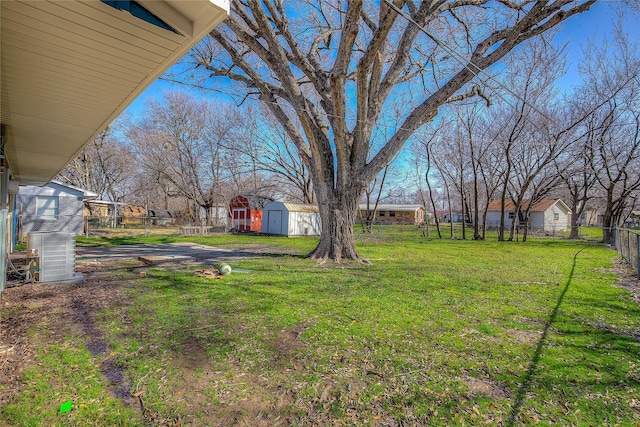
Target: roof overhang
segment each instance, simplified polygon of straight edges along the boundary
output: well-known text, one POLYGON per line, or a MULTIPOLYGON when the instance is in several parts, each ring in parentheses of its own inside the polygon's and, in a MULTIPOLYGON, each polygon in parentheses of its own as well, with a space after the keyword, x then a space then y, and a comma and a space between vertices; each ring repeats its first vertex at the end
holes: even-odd
POLYGON ((228 16, 230 0, 137 0, 136 3, 176 31, 170 31, 96 0, 67 0, 43 1, 1 0, 0 4, 1 32, 0 81, 2 137, 4 152, 13 180, 23 183, 47 183, 101 131, 107 127, 137 96, 218 24, 228 16))

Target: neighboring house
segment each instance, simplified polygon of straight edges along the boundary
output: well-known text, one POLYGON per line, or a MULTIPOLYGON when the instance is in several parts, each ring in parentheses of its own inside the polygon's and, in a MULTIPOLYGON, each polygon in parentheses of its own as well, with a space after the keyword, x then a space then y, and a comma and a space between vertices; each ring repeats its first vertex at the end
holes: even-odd
MULTIPOLYGON (((374 222, 378 223, 387 224, 412 224, 417 225, 423 223, 425 219, 425 207, 418 205, 381 204, 377 206, 374 222)), ((367 217, 367 204, 359 204, 359 214, 360 220, 364 222, 367 217)), ((369 209, 373 211, 374 205, 370 205, 369 209)))
POLYGON ((43 186, 20 186, 15 200, 14 217, 17 221, 18 232, 23 235, 33 232, 65 232, 79 234, 83 233, 83 202, 99 196, 95 193, 56 181, 52 181, 43 186))
MULTIPOLYGON (((2 34, 0 38, 1 66, 0 161, 0 199, 6 209, 0 209, 0 236, 9 236, 0 240, 0 271, 6 271, 6 253, 13 249, 6 244, 15 241, 19 218, 26 221, 25 226, 35 225, 45 229, 76 228, 81 224, 82 205, 67 206, 65 191, 41 196, 60 196, 57 201, 41 199, 39 206, 32 207, 24 200, 16 204, 17 194, 13 192, 14 183, 37 186, 45 185, 153 82, 229 15, 230 0, 96 1, 0 1, 2 34), (64 225, 67 211, 73 209, 75 221, 64 225), (25 216, 18 218, 12 208, 19 210, 21 205, 25 216), (46 223, 36 218, 38 212, 47 218, 46 223)), ((0 293, 5 289, 6 274, 0 274, 0 293)))
MULTIPOLYGON (((226 226, 228 218, 227 209, 228 211, 228 206, 222 204, 220 205, 212 206, 210 209, 210 214, 211 226, 226 226)), ((199 217, 201 222, 205 221, 207 213, 205 208, 199 207, 199 217)))
POLYGON ((294 203, 282 202, 277 202, 273 201, 264 206, 262 216, 262 232, 264 233, 288 236, 318 236, 321 232, 321 222, 318 206, 294 203))
POLYGON ((146 211, 143 206, 135 205, 131 205, 121 202, 116 202, 101 200, 91 200, 85 202, 84 211, 85 218, 90 225, 104 225, 112 227, 123 225, 135 225, 144 224, 144 219, 146 216, 146 211))
MULTIPOLYGON (((561 199, 544 199, 532 205, 530 210, 529 229, 550 232, 565 230, 570 227, 570 209, 561 199)), ((501 205, 501 201, 497 200, 490 203, 487 210, 487 214, 486 223, 489 228, 496 228, 500 226, 501 205)), ((515 216, 515 204, 510 200, 505 200, 505 226, 510 227, 514 220, 515 216)), ((516 224, 521 225, 524 221, 524 217, 522 213, 516 219, 516 224)), ((530 203, 528 200, 523 202, 521 210, 526 211, 530 203)))
POLYGON ((101 200, 90 200, 84 202, 84 213, 88 226, 101 226, 116 227, 121 223, 122 217, 121 213, 119 211, 119 207, 125 205, 124 203, 101 200))
POLYGON ((590 227, 602 227, 604 215, 597 209, 587 209, 584 213, 579 221, 579 225, 590 227))
POLYGON ((232 229, 243 231, 249 231, 262 232, 262 221, 263 209, 266 205, 274 200, 269 197, 254 195, 239 195, 230 200, 228 214, 228 223, 232 229))
POLYGON ((462 223, 464 220, 464 214, 461 212, 444 212, 441 217, 442 218, 442 222, 446 222, 448 223, 452 222, 456 223, 457 222, 462 223))

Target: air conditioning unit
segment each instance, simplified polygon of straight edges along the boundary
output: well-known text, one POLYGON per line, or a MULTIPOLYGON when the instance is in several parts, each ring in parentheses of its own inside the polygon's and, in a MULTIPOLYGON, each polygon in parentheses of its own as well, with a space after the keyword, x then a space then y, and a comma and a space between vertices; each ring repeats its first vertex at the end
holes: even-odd
POLYGON ((36 273, 34 275, 38 282, 59 282, 63 281, 68 282, 77 280, 75 269, 75 233, 53 232, 32 232, 28 234, 27 245, 27 259, 31 269, 36 273))

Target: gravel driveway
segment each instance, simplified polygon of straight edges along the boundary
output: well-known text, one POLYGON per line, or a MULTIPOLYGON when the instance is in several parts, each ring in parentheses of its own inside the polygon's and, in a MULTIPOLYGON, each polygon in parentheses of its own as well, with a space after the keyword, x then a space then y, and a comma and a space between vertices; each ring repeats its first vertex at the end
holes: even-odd
POLYGON ((158 259, 165 256, 167 261, 176 260, 188 260, 190 257, 193 261, 204 262, 213 262, 234 259, 257 257, 265 254, 271 252, 270 248, 261 247, 251 248, 234 249, 214 247, 187 242, 182 242, 178 243, 156 244, 146 244, 124 245, 112 247, 97 246, 95 247, 76 247, 77 262, 97 260, 118 259, 154 257, 152 259, 158 259))

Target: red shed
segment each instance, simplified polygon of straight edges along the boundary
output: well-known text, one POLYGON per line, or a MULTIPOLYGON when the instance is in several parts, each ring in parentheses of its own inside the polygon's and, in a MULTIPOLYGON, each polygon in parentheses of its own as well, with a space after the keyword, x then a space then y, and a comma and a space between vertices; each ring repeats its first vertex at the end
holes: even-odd
POLYGON ((255 195, 240 195, 235 197, 230 201, 228 213, 229 223, 232 229, 247 231, 253 231, 260 232, 262 228, 262 212, 265 205, 273 201, 273 198, 255 195))

